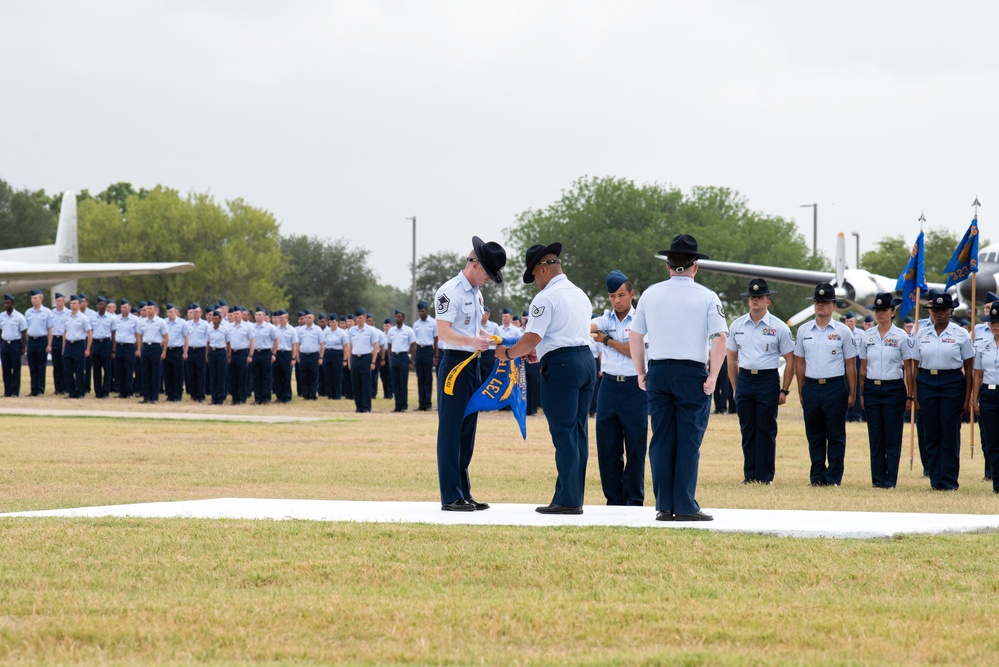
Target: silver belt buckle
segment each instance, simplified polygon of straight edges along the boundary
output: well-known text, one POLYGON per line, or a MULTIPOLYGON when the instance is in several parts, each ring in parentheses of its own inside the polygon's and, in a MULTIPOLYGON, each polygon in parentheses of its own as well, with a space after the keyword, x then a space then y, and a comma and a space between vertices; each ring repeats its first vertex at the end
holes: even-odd
POLYGON ((882 382, 881 380, 873 380, 874 385, 879 386, 883 383, 882 382))
POLYGON ((995 390, 999 385, 994 384, 990 384, 986 387, 990 390, 995 390))

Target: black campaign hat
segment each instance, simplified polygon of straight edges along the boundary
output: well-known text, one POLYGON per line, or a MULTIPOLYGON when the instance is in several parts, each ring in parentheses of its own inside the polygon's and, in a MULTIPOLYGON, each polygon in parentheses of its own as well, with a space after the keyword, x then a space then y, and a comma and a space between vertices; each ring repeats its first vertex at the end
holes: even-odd
POLYGON ((812 300, 818 302, 836 301, 835 290, 831 284, 827 282, 823 282, 816 285, 813 297, 807 297, 808 300, 812 300))
POLYGON ((928 304, 927 307, 932 310, 937 309, 953 309, 956 305, 951 294, 947 293, 936 293, 928 304))
POLYGON ((869 309, 873 310, 894 308, 902 303, 902 299, 896 298, 890 293, 878 293, 871 305, 865 306, 869 309))
POLYGON ((747 292, 741 293, 739 295, 745 297, 754 296, 767 296, 778 293, 778 291, 769 289, 767 281, 761 278, 755 278, 750 280, 747 292))
POLYGON ((492 241, 488 242, 483 242, 481 238, 473 235, 472 240, 473 250, 477 258, 489 277, 496 283, 502 283, 502 276, 501 272, 507 261, 505 249, 498 243, 492 241))
POLYGON ((532 271, 535 266, 542 257, 551 253, 560 256, 562 249, 562 245, 559 241, 546 246, 539 244, 533 246, 528 249, 525 255, 525 272, 523 278, 524 283, 529 284, 534 282, 534 277, 532 271))
POLYGON ((698 251, 698 245, 696 239, 692 236, 688 234, 679 234, 672 239, 671 248, 659 251, 657 255, 664 256, 671 254, 683 254, 693 256, 699 259, 708 259, 708 256, 698 251))

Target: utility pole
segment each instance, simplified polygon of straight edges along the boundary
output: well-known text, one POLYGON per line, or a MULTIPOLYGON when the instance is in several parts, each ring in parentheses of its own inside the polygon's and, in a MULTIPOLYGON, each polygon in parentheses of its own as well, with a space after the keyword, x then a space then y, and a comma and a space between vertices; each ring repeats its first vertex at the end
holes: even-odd
POLYGON ((416 279, 416 237, 416 223, 417 219, 415 215, 404 219, 412 221, 412 253, 411 276, 412 281, 411 286, 411 305, 409 314, 407 315, 411 324, 417 316, 417 302, 416 279))
POLYGON ((802 205, 799 207, 805 208, 809 207, 813 208, 813 256, 817 256, 817 203, 802 205))

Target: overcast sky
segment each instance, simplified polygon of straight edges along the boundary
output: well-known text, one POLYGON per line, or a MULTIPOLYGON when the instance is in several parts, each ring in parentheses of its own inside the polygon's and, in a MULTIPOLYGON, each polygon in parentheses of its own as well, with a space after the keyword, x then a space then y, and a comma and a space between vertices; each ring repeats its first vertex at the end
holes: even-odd
POLYGON ((239 197, 276 215, 284 232, 343 238, 368 250, 381 281, 408 288, 412 236, 407 216, 418 216, 418 253, 468 250, 472 233, 497 241, 522 210, 547 206, 580 176, 613 176, 678 186, 721 185, 741 191, 755 210, 796 220, 809 244, 812 240, 812 211, 799 205, 819 203, 819 248, 832 255, 836 233, 845 231, 853 264, 853 232, 859 232, 862 252, 885 234, 902 234, 912 242, 923 210, 929 226, 965 232, 978 194, 982 235, 999 241, 999 154, 997 150, 999 62, 994 37, 999 5, 993 2, 629 2, 546 1, 367 2, 61 2, 0 0, 0 177, 16 188, 99 191, 115 181, 212 193, 219 201, 239 197))

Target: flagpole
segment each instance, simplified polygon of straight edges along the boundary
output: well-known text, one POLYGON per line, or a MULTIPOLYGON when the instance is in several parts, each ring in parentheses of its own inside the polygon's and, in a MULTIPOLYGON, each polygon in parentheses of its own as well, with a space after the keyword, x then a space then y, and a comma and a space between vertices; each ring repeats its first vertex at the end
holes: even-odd
MULTIPOLYGON (((970 453, 970 457, 973 461, 974 456, 975 442, 975 407, 972 401, 969 400, 970 453)), ((972 341, 974 344, 974 334, 975 324, 974 320, 977 310, 976 290, 977 284, 977 271, 971 274, 972 287, 971 298, 971 303, 972 321, 971 325, 972 333, 972 341)), ((975 200, 972 205, 974 209, 974 214, 973 221, 977 226, 977 214, 980 203, 976 194, 975 200)), ((977 256, 975 259, 977 264, 977 256)))
MULTIPOLYGON (((913 402, 910 412, 910 471, 914 470, 913 469, 915 438, 915 424, 916 404, 919 400, 917 395, 917 401, 913 402)), ((912 339, 914 340, 919 328, 919 319, 920 289, 917 284, 915 295, 915 323, 913 329, 912 339)), ((915 388, 916 390, 915 372, 917 364, 914 362, 909 362, 913 364, 912 394, 916 396, 915 388)))

